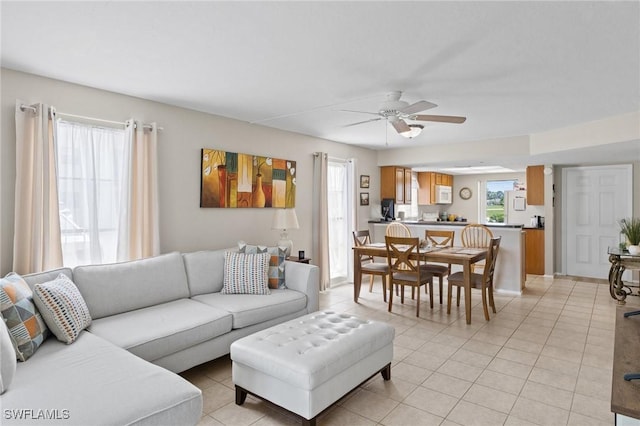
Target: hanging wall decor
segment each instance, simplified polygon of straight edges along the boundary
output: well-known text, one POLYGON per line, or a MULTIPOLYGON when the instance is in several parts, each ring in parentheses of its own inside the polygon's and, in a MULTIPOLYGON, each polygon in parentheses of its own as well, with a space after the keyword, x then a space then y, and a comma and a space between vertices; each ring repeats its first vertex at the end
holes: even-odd
POLYGON ((219 150, 203 148, 201 152, 201 184, 200 207, 225 208, 263 208, 267 207, 282 208, 295 208, 296 168, 296 162, 276 158, 229 152, 219 150))

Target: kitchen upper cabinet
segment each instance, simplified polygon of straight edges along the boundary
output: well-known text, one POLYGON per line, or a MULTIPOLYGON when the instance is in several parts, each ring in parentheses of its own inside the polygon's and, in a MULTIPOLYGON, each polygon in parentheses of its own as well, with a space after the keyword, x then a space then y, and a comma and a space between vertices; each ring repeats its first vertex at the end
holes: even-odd
POLYGON ((381 199, 389 198, 394 199, 396 204, 411 204, 411 169, 409 169, 397 166, 385 166, 380 168, 381 178, 381 199))
POLYGON ((526 172, 527 204, 532 205, 544 205, 544 168, 543 164, 538 166, 527 166, 526 172))
POLYGON ((545 271, 545 252, 544 248, 545 242, 544 237, 545 229, 525 229, 525 269, 527 274, 544 275, 545 271))
POLYGON ((417 172, 418 188, 418 204, 423 205, 436 204, 436 194, 435 187, 436 185, 453 186, 453 176, 451 175, 432 172, 417 172))

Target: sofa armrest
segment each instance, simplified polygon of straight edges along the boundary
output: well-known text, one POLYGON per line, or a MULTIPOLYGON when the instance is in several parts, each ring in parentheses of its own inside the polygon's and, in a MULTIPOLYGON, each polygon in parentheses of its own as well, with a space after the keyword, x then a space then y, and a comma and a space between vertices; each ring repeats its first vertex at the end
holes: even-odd
POLYGON ((312 265, 289 261, 285 261, 285 280, 287 288, 301 292, 307 295, 307 309, 309 313, 314 312, 319 310, 319 267, 312 265))

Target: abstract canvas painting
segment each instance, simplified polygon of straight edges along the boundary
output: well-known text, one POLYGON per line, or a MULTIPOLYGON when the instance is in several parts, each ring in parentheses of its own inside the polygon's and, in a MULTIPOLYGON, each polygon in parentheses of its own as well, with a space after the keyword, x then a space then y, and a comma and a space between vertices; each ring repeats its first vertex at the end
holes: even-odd
POLYGON ((203 148, 201 152, 201 188, 200 207, 227 208, 263 208, 267 207, 282 208, 295 208, 296 168, 295 161, 203 148))

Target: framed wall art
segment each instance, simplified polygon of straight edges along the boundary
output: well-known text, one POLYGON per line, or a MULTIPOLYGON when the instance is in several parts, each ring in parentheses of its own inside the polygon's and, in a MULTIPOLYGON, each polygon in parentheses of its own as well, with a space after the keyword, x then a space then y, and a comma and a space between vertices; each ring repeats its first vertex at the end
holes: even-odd
POLYGON ((295 208, 296 180, 296 162, 289 160, 203 148, 201 152, 201 183, 200 208, 295 208))
POLYGON ((360 188, 369 188, 370 176, 368 175, 360 175, 360 188))
POLYGON ((363 206, 368 206, 369 204, 369 193, 367 192, 362 192, 364 193, 360 193, 360 205, 363 206))

